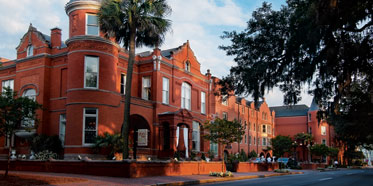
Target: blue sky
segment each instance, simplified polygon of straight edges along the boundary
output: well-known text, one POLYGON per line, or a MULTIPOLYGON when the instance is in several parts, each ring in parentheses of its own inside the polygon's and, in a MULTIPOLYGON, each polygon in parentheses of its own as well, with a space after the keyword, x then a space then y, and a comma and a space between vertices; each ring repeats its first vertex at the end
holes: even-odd
MULTIPOLYGON (((173 11, 169 18, 172 20, 172 31, 166 37, 166 42, 159 48, 166 49, 176 47, 189 40, 192 48, 197 58, 201 64, 201 72, 205 73, 207 69, 211 69, 213 75, 219 77, 226 76, 229 72, 230 67, 234 65, 233 58, 225 55, 224 51, 218 49, 218 46, 229 44, 229 41, 220 39, 223 31, 244 30, 246 26, 246 22, 250 19, 252 11, 261 6, 264 0, 190 0, 186 1, 180 0, 167 0, 173 11)), ((16 57, 16 48, 21 38, 27 31, 29 24, 32 23, 37 29, 45 34, 50 34, 50 29, 54 27, 58 27, 62 29, 62 37, 65 41, 68 36, 68 18, 64 10, 64 6, 70 0, 0 0, 0 40, 0 57, 11 59, 16 57)), ((282 94, 277 88, 265 95, 267 103, 271 106, 282 105, 282 94)), ((267 0, 267 2, 272 3, 274 9, 279 9, 286 0, 267 0)), ((301 103, 308 105, 311 103, 311 97, 306 95, 304 90, 301 103)), ((138 49, 138 52, 150 49, 138 49)))

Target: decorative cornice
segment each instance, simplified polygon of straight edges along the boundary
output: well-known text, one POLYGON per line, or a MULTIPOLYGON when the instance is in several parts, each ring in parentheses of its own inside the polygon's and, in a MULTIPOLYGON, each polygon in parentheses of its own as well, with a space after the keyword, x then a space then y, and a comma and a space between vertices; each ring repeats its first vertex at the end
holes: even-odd
POLYGON ((81 35, 79 36, 75 36, 71 38, 70 38, 65 42, 67 46, 72 42, 79 41, 94 41, 101 42, 112 45, 118 48, 119 50, 120 48, 120 46, 116 43, 111 41, 98 36, 85 35, 81 35))
POLYGON ((67 3, 65 7, 66 14, 68 15, 72 12, 76 10, 85 9, 93 9, 98 10, 100 7, 100 2, 91 0, 93 1, 75 1, 67 3))

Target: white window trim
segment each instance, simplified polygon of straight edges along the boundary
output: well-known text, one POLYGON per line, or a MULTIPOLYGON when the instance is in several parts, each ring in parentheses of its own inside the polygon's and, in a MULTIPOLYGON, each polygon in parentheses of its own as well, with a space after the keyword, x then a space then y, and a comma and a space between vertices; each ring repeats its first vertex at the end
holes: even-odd
POLYGON ((193 121, 193 124, 192 133, 195 132, 197 132, 198 136, 197 134, 197 138, 199 139, 195 140, 192 138, 192 144, 194 140, 195 142, 196 140, 196 149, 191 149, 194 151, 199 152, 200 150, 200 142, 201 144, 200 135, 200 124, 197 122, 193 121), (198 125, 198 128, 197 129, 193 126, 198 125))
POLYGON ((150 89, 151 92, 151 86, 152 88, 151 83, 151 76, 143 76, 142 79, 142 85, 141 89, 142 87, 141 92, 141 98, 145 100, 151 100, 151 96, 150 98, 146 91, 146 89, 150 89), (144 81, 145 79, 149 79, 149 87, 145 87, 144 85, 144 81))
POLYGON ((98 18, 97 14, 87 13, 86 12, 85 27, 85 35, 98 36, 100 35, 100 27, 98 21, 97 19, 98 34, 97 35, 93 34, 88 34, 88 16, 91 15, 96 16, 98 18))
POLYGON ((326 128, 325 126, 321 126, 321 130, 320 128, 321 132, 322 137, 323 136, 326 136, 326 128), (323 131, 323 127, 325 130, 325 131, 323 131), (324 134, 324 132, 325 132, 325 133, 324 134))
POLYGON ((228 102, 229 98, 227 95, 226 95, 222 96, 221 100, 222 98, 221 104, 225 106, 228 106, 229 104, 229 100, 228 102))
POLYGON ((191 110, 191 98, 192 88, 190 84, 185 82, 183 82, 182 85, 181 90, 182 88, 181 93, 181 108, 188 109, 186 110, 191 110), (187 94, 186 89, 187 91, 188 90, 189 95, 188 97, 187 94), (184 101, 184 106, 183 103, 183 99, 184 101), (184 96, 183 94, 184 92, 184 96), (189 97, 189 100, 188 98, 189 97))
POLYGON ((169 88, 169 78, 163 77, 162 80, 162 103, 165 104, 169 104, 169 91, 170 93, 169 88), (167 82, 167 90, 163 89, 165 88, 164 85, 165 79, 167 82), (165 96, 166 98, 168 99, 164 100, 165 96), (167 95, 164 95, 165 94, 167 95))
POLYGON ((100 58, 97 56, 85 56, 84 59, 84 88, 89 89, 98 89, 99 87, 99 80, 100 72, 99 74, 100 68, 100 58), (86 58, 88 57, 96 58, 98 59, 97 70, 97 77, 96 79, 97 83, 96 87, 87 87, 86 84, 86 69, 87 71, 86 66, 87 68, 86 62, 86 58))
POLYGON ((202 91, 201 92, 201 112, 202 114, 206 114, 206 93, 202 91))
POLYGON ((59 136, 62 143, 62 147, 63 146, 65 145, 66 133, 66 114, 60 114, 59 117, 60 115, 59 120, 59 136), (65 115, 65 121, 64 119, 65 124, 64 128, 65 126, 64 137, 62 141, 61 139, 61 133, 62 121, 64 121, 60 119, 62 119, 62 115, 65 115))
POLYGON ((262 146, 267 146, 267 139, 268 138, 264 137, 262 139, 262 146))
POLYGON ((29 57, 34 55, 34 49, 33 45, 28 45, 26 49, 26 56, 29 57))
POLYGON ((91 146, 95 144, 91 143, 86 143, 84 142, 85 138, 85 130, 86 132, 85 126, 85 122, 86 116, 91 116, 91 117, 95 116, 96 118, 96 137, 98 133, 98 120, 99 112, 98 108, 83 108, 83 128, 82 132, 83 132, 82 138, 82 142, 83 146, 91 146), (96 113, 95 115, 91 114, 85 114, 86 109, 96 109, 96 113))
POLYGON ((4 88, 7 87, 9 87, 13 92, 14 90, 14 79, 6 79, 8 80, 3 80, 2 83, 2 90, 0 90, 4 93, 5 92, 4 88), (9 86, 5 86, 6 82, 7 84, 8 82, 9 86), (12 86, 10 86, 10 82, 12 83, 12 86))

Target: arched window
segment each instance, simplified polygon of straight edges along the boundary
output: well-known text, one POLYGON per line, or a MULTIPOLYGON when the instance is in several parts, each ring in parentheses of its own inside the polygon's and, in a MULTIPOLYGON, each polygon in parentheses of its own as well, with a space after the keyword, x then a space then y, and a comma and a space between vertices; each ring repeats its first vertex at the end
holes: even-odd
MULTIPOLYGON (((23 92, 22 96, 25 97, 29 97, 27 98, 34 100, 35 102, 36 98, 36 93, 35 89, 27 89, 23 92)), ((29 127, 34 127, 35 121, 36 120, 34 120, 30 117, 25 117, 21 124, 22 127, 26 127, 31 128, 29 127)))
POLYGON ((31 45, 30 44, 27 48, 27 57, 32 56, 33 56, 33 50, 35 48, 31 45))
POLYGON ((190 72, 191 66, 190 62, 188 61, 186 61, 185 64, 185 71, 190 72))
POLYGON ((33 100, 36 100, 36 93, 35 89, 28 89, 24 91, 22 96, 25 97, 27 97, 33 100))

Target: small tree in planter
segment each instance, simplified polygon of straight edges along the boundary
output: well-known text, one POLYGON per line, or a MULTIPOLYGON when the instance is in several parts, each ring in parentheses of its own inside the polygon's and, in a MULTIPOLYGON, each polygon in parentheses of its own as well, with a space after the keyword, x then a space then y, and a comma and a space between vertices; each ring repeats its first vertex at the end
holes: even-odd
POLYGON ((312 154, 318 156, 320 156, 320 163, 323 162, 323 156, 325 156, 329 154, 329 149, 326 145, 322 144, 317 144, 313 146, 310 149, 312 154))
POLYGON ((248 155, 249 159, 252 158, 253 158, 258 156, 256 152, 254 151, 256 150, 252 150, 248 155))
MULTIPOLYGON (((204 126, 205 128, 209 133, 204 135, 204 138, 214 143, 221 144, 225 146, 234 142, 241 141, 243 136, 245 132, 244 128, 237 120, 229 121, 225 119, 216 118, 213 122, 207 121, 204 126)), ((224 158, 225 160, 224 153, 223 154, 222 170, 224 173, 224 158)))
MULTIPOLYGON (((291 152, 292 144, 292 139, 288 136, 282 136, 280 135, 273 138, 271 140, 273 155, 277 157, 281 157, 287 152, 291 152)), ((280 165, 280 169, 282 169, 281 163, 280 165)))

